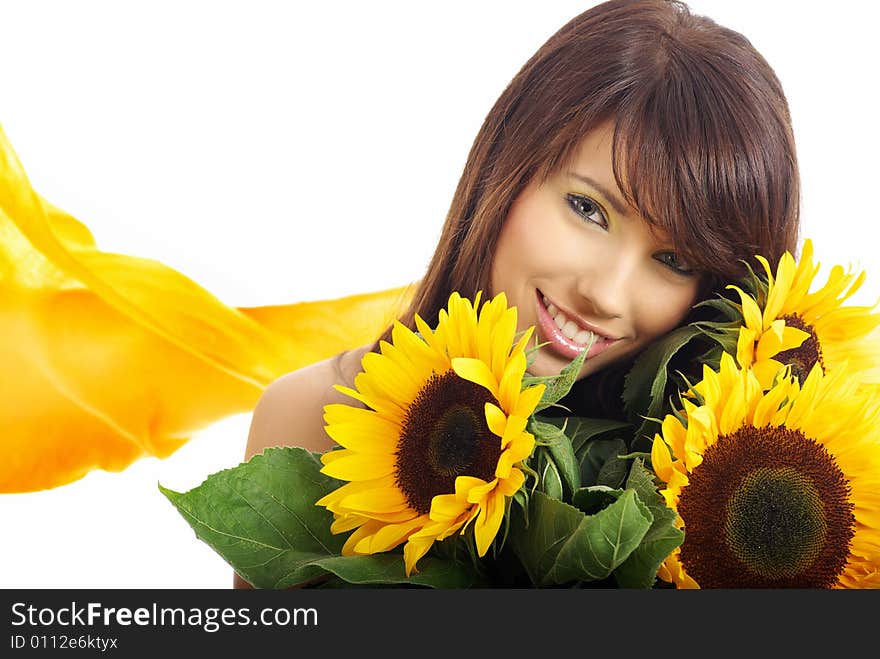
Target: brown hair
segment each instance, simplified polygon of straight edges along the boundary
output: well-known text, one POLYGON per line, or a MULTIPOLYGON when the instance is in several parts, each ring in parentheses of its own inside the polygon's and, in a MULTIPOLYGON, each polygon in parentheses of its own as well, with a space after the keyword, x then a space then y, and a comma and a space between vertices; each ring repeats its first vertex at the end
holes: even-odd
POLYGON ((702 16, 692 14, 686 4, 673 0, 612 0, 590 8, 567 23, 534 54, 508 85, 488 114, 474 142, 456 190, 433 257, 401 321, 412 327, 414 313, 433 325, 453 290, 472 298, 479 289, 488 294, 490 265, 501 227, 515 198, 535 176, 541 181, 568 165, 584 135, 606 120, 614 122, 614 174, 625 197, 648 222, 667 231, 678 252, 704 273, 701 297, 742 274, 740 259, 751 261, 756 253, 775 261, 786 251, 795 251, 799 227, 799 181, 794 140, 786 97, 771 67, 744 36, 702 16))

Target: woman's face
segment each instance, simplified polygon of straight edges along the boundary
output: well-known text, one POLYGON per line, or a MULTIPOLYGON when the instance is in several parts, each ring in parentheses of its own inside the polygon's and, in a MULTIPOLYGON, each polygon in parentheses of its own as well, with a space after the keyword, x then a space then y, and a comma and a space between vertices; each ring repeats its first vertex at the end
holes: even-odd
POLYGON ((594 338, 579 377, 583 377, 642 350, 648 343, 679 325, 695 301, 700 277, 676 256, 669 238, 656 232, 624 201, 615 181, 612 168, 612 126, 608 124, 587 134, 577 152, 570 170, 557 172, 542 185, 530 183, 514 201, 501 232, 492 263, 490 287, 493 295, 504 290, 509 304, 518 307, 518 329, 535 325, 535 337, 542 345, 528 371, 533 375, 555 375, 594 338))

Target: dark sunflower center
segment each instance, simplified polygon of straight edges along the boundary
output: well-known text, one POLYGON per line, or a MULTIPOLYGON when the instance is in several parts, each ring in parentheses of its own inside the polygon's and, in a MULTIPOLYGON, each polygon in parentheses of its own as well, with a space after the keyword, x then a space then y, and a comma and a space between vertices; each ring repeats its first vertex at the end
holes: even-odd
POLYGON ((827 588, 834 584, 846 566, 850 544, 855 530, 849 483, 834 459, 825 448, 799 431, 786 428, 746 426, 731 434, 722 436, 703 454, 703 462, 692 472, 679 500, 678 511, 685 523, 685 539, 681 551, 681 559, 688 573, 703 587, 728 588, 827 588))
POLYGON ((819 363, 824 373, 825 367, 820 344, 813 327, 804 321, 800 315, 795 313, 783 316, 786 325, 807 332, 810 336, 798 347, 778 353, 774 358, 781 363, 791 365, 792 373, 802 384, 810 371, 816 363, 819 363))
POLYGON ((403 423, 396 456, 396 482, 413 509, 420 513, 428 513, 434 495, 454 493, 455 477, 462 475, 474 476, 487 481, 493 478, 501 450, 500 438, 489 430, 485 417, 484 405, 488 402, 496 402, 491 393, 483 387, 463 379, 450 371, 441 375, 434 374, 424 385, 407 411, 403 423))
POLYGON ((428 460, 435 472, 442 474, 457 476, 471 466, 478 449, 478 440, 482 431, 481 420, 474 411, 463 405, 448 409, 440 418, 436 427, 431 431, 428 442, 428 460))
POLYGON ((822 501, 813 483, 794 468, 759 468, 744 476, 727 503, 725 530, 730 550, 742 563, 754 566, 771 579, 795 577, 814 561, 825 540, 826 530, 822 501))

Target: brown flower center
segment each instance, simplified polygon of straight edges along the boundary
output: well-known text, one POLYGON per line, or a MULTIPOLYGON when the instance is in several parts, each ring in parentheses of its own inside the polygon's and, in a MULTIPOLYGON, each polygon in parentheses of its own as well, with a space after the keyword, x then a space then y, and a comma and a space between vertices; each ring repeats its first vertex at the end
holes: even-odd
POLYGON ((794 313, 783 316, 786 325, 807 332, 810 336, 798 347, 778 353, 774 358, 782 364, 790 364, 792 374, 797 378, 799 382, 803 383, 810 371, 817 362, 825 373, 825 367, 820 343, 812 325, 806 323, 799 314, 794 313))
POLYGON ((484 413, 485 402, 497 402, 486 388, 461 378, 451 370, 441 375, 434 374, 424 385, 407 411, 403 423, 396 456, 396 481, 412 509, 422 514, 429 512, 432 498, 437 494, 453 494, 456 476, 469 475, 488 481, 493 478, 501 450, 501 439, 489 430, 484 413))
POLYGON ((681 549, 681 559, 687 571, 703 588, 827 588, 835 584, 847 564, 855 521, 849 483, 834 459, 822 445, 789 428, 744 426, 732 434, 719 437, 718 442, 705 451, 702 463, 689 475, 689 485, 682 490, 677 510, 685 523, 685 539, 681 549))

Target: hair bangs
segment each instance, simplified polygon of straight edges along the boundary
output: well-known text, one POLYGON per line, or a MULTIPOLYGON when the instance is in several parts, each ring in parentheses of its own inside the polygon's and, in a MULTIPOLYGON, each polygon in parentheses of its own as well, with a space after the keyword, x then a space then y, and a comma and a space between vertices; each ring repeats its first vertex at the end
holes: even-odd
POLYGON ((747 223, 740 209, 744 207, 743 190, 732 184, 728 171, 730 158, 719 155, 720 138, 708 139, 707 125, 697 132, 675 119, 678 110, 660 104, 655 95, 646 97, 635 107, 623 108, 618 112, 614 134, 613 155, 614 174, 619 188, 627 200, 651 226, 668 236, 676 250, 690 266, 707 274, 726 279, 737 277, 743 271, 738 259, 754 257, 754 250, 744 244, 744 237, 731 230, 747 223))

